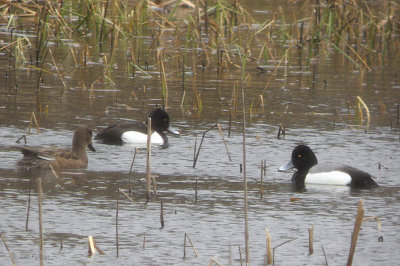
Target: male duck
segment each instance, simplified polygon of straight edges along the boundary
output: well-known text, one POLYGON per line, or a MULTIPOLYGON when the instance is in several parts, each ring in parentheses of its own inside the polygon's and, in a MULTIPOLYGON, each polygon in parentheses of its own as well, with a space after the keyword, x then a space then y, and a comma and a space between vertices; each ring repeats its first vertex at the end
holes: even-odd
POLYGON ((76 129, 73 138, 71 150, 65 149, 60 149, 56 147, 34 148, 36 147, 19 147, 19 148, 24 156, 24 158, 18 162, 18 165, 22 167, 47 168, 52 168, 56 170, 61 169, 85 169, 88 165, 88 160, 86 150, 87 146, 92 152, 96 151, 92 145, 92 131, 86 126, 81 126, 76 129))
MULTIPOLYGON (((147 141, 147 130, 148 132, 147 122, 145 123, 135 121, 133 122, 124 122, 117 124, 111 125, 99 131, 95 137, 96 140, 101 140, 103 143, 108 144, 121 145, 125 143, 136 144, 145 144, 147 141)), ((165 146, 163 147, 168 147, 168 141, 167 137, 164 132, 167 131, 179 135, 179 132, 170 125, 170 119, 168 113, 162 108, 157 107, 148 115, 151 119, 151 125, 153 132, 151 138, 151 144, 157 144, 165 146)))
POLYGON ((312 184, 346 185, 347 185, 353 188, 368 188, 377 187, 378 185, 374 180, 371 175, 367 173, 346 165, 343 165, 335 167, 329 167, 321 171, 313 173, 312 168, 318 164, 317 158, 311 148, 305 145, 298 145, 293 151, 290 160, 288 164, 279 168, 279 171, 285 171, 296 167, 297 171, 292 175, 292 183, 296 189, 300 190, 305 188, 305 183, 312 184))

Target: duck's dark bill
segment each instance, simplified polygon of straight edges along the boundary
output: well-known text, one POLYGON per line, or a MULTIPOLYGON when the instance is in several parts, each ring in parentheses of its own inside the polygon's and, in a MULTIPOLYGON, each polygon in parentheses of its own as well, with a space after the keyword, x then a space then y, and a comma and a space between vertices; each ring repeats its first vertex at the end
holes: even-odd
POLYGON ((278 170, 280 172, 282 172, 290 170, 294 168, 294 166, 292 162, 292 160, 291 160, 285 165, 281 166, 278 170))
POLYGON ((174 128, 171 126, 169 126, 167 130, 172 133, 178 135, 180 135, 179 131, 174 128))
POLYGON ((95 148, 91 145, 93 144, 89 144, 87 145, 88 147, 91 151, 96 152, 95 148))

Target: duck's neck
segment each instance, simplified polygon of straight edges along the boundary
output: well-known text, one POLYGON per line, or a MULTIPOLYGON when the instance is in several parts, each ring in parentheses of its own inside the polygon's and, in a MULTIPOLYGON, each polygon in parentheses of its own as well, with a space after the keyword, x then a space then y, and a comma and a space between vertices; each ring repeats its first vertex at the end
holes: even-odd
POLYGON ((169 147, 168 146, 168 139, 165 133, 161 131, 158 131, 157 129, 157 133, 162 137, 163 141, 162 147, 165 148, 169 147))
POLYGON ((294 190, 299 191, 304 190, 305 188, 305 179, 308 173, 308 170, 301 170, 303 171, 298 170, 297 173, 296 171, 292 177, 292 183, 294 190))
POLYGON ((73 146, 72 150, 72 154, 73 158, 88 160, 87 159, 86 146, 82 147, 80 146, 73 146))

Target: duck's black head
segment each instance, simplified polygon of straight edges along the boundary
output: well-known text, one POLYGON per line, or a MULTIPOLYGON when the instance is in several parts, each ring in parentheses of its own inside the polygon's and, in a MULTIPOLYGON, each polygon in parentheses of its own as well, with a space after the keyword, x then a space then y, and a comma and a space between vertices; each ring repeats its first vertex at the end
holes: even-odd
POLYGON ((174 134, 178 134, 179 136, 179 132, 171 126, 170 125, 170 118, 168 114, 163 108, 159 107, 157 107, 148 115, 151 119, 152 128, 156 131, 160 133, 167 131, 168 131, 174 134))
POLYGON ((292 182, 295 188, 295 190, 300 191, 305 188, 304 181, 309 170, 312 167, 318 163, 317 159, 314 153, 308 146, 304 145, 297 145, 292 152, 291 158, 287 165, 280 167, 278 171, 285 171, 294 168, 296 168, 298 171, 293 174, 292 178, 292 182))
POLYGON ((292 162, 294 168, 298 169, 300 171, 308 171, 312 167, 317 164, 318 164, 318 161, 313 151, 306 145, 298 145, 292 152, 291 158, 291 162, 292 162))

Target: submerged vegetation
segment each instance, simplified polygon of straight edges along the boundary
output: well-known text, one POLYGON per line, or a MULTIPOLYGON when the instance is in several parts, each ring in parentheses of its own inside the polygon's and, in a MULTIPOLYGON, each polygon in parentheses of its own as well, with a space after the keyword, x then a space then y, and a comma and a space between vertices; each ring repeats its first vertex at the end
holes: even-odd
MULTIPOLYGON (((280 67, 287 64, 293 54, 301 54, 301 65, 307 65, 318 60, 319 55, 334 53, 342 55, 344 60, 362 72, 371 70, 375 65, 384 65, 389 57, 400 57, 400 20, 394 15, 400 12, 398 3, 394 1, 304 1, 301 8, 292 13, 284 12, 280 6, 270 12, 264 21, 256 21, 246 10, 239 1, 216 0, 196 1, 170 1, 158 3, 145 0, 133 1, 122 0, 112 1, 97 1, 89 0, 81 1, 68 0, 59 2, 39 1, 4 1, 1 7, 3 30, 10 33, 9 42, 1 47, 8 55, 9 72, 15 76, 17 71, 34 69, 38 71, 37 86, 40 93, 40 75, 46 71, 58 76, 63 82, 62 96, 67 88, 63 79, 65 74, 59 71, 51 51, 62 44, 66 45, 77 40, 80 44, 61 49, 58 59, 72 58, 76 67, 85 67, 96 55, 104 66, 103 77, 106 86, 114 86, 113 68, 125 69, 127 78, 142 75, 149 77, 158 76, 161 89, 160 93, 164 106, 168 105, 168 82, 174 74, 176 80, 181 80, 182 93, 180 103, 200 112, 204 102, 197 88, 197 71, 207 69, 215 71, 217 78, 227 71, 238 70, 243 66, 241 56, 245 56, 249 62, 248 66, 253 66, 264 72, 264 65, 272 66, 272 75, 280 67), (126 52, 123 56, 126 60, 121 62, 116 55, 121 50, 126 52), (49 68, 49 63, 56 71, 49 68)), ((263 97, 269 85, 269 80, 261 94, 253 98, 249 112, 251 116, 263 109, 263 97)), ((236 113, 235 103, 231 106, 236 113)), ((237 94, 233 88, 232 97, 237 94)))

